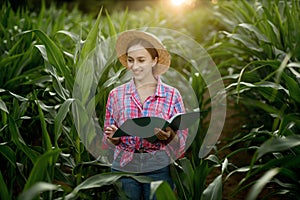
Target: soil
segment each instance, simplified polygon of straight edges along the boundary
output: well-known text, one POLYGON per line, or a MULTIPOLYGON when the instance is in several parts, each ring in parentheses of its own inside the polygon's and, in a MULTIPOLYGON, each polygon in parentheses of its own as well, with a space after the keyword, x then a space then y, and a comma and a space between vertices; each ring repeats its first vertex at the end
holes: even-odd
MULTIPOLYGON (((242 131, 243 125, 247 122, 246 115, 241 115, 243 108, 235 104, 235 102, 229 100, 227 103, 227 107, 226 118, 223 130, 218 142, 217 146, 218 150, 228 143, 228 139, 234 138, 234 135, 242 131)), ((247 197, 248 190, 243 190, 235 195, 234 192, 237 187, 242 179, 244 178, 245 174, 241 173, 236 173, 230 176, 230 178, 226 179, 227 174, 225 173, 223 176, 223 198, 221 199, 228 200, 243 200, 247 197)), ((229 162, 234 164, 236 166, 240 167, 249 165, 249 164, 253 156, 245 152, 244 153, 240 153, 236 156, 230 157, 229 162)), ((209 174, 209 176, 207 179, 207 184, 211 183, 214 179, 216 177, 221 174, 220 168, 215 168, 213 172, 209 174)), ((232 150, 227 148, 227 149, 221 152, 218 156, 222 159, 232 152, 232 150)))
MULTIPOLYGON (((229 100, 227 106, 226 120, 224 126, 223 130, 218 142, 217 146, 218 150, 228 143, 228 139, 233 139, 234 135, 243 131, 243 125, 247 124, 247 116, 244 110, 241 105, 236 105, 235 102, 229 100)), ((239 184, 243 179, 245 177, 245 173, 236 173, 232 175, 226 180, 228 173, 223 174, 223 192, 222 190, 223 195, 222 200, 245 200, 251 187, 248 189, 244 189, 239 192, 234 194, 239 184)), ((229 157, 229 163, 231 163, 238 167, 249 166, 252 158, 252 153, 243 151, 234 156, 229 157)), ((221 174, 220 168, 215 168, 213 172, 209 174, 209 176, 207 179, 207 185, 213 181, 217 176, 221 174)), ((244 148, 240 144, 231 149, 228 148, 220 153, 223 153, 218 155, 222 159, 224 158, 233 151, 239 148, 244 148)), ((274 190, 271 184, 267 186, 269 187, 265 187, 261 192, 258 199, 262 199, 265 195, 271 191, 268 190, 274 190)), ((273 198, 268 198, 268 200, 279 200, 279 197, 271 197, 273 198)), ((258 175, 257 179, 261 177, 261 175, 258 175)), ((233 169, 228 166, 231 171, 233 169)))

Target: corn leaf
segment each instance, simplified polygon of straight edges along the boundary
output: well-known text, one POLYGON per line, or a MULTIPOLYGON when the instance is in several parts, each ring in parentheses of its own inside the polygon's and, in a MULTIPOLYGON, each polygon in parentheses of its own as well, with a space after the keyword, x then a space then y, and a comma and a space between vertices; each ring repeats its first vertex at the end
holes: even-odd
POLYGON ((244 102, 242 103, 248 106, 255 107, 259 108, 265 111, 270 114, 274 114, 278 116, 282 115, 281 114, 280 110, 279 110, 275 107, 271 105, 269 105, 266 103, 262 102, 258 100, 247 98, 244 97, 242 100, 244 102))
POLYGON ((75 42, 80 42, 80 38, 79 35, 76 34, 72 32, 64 30, 61 30, 56 33, 57 34, 63 34, 69 37, 75 42))
POLYGON ((57 141, 60 136, 61 130, 62 132, 63 121, 67 115, 68 111, 69 113, 69 109, 70 105, 74 102, 74 99, 67 99, 61 106, 56 116, 55 117, 54 124, 54 128, 55 142, 57 145, 57 141))
POLYGON ((21 136, 19 132, 19 130, 16 123, 13 119, 11 115, 8 115, 8 125, 10 133, 12 137, 12 140, 19 150, 23 151, 28 158, 34 163, 35 163, 37 158, 39 154, 29 147, 27 146, 25 142, 21 136))
MULTIPOLYGON (((65 78, 67 85, 71 88, 73 84, 73 80, 71 71, 67 66, 65 60, 63 56, 62 50, 54 43, 55 42, 48 37, 43 31, 39 30, 33 30, 24 32, 25 33, 34 32, 37 37, 42 41, 46 49, 47 58, 48 58, 49 63, 55 67, 65 78)), ((41 46, 36 46, 40 49, 38 50, 42 50, 42 49, 41 46)), ((45 58, 45 52, 43 51, 42 52, 42 54, 45 58)))
POLYGON ((9 113, 9 112, 4 101, 0 99, 0 110, 5 111, 3 112, 9 113))
POLYGON ((246 200, 253 200, 257 199, 257 198, 259 194, 267 183, 270 182, 271 179, 280 172, 280 170, 279 168, 275 168, 266 172, 253 186, 250 191, 247 197, 246 196, 246 200))
POLYGON ((190 196, 193 196, 194 192, 193 184, 194 170, 191 164, 190 160, 186 159, 180 159, 180 165, 182 168, 184 173, 182 174, 181 179, 186 189, 189 192, 190 196))
POLYGON ((3 145, 3 143, 1 144, 0 145, 0 152, 3 156, 4 157, 8 160, 12 167, 15 168, 16 166, 16 157, 15 153, 8 145, 4 143, 3 145))
POLYGON ((95 188, 99 188, 107 185, 111 185, 115 183, 120 178, 123 176, 128 177, 134 178, 136 180, 143 183, 150 183, 151 179, 150 181, 149 177, 140 176, 136 176, 126 173, 101 173, 103 174, 98 174, 91 177, 90 177, 84 181, 74 188, 72 192, 65 196, 65 200, 73 199, 76 197, 80 190, 90 189, 95 188))
POLYGON ((238 25, 241 27, 242 27, 250 32, 253 32, 256 36, 259 41, 262 41, 266 43, 270 43, 270 41, 268 39, 258 28, 251 24, 246 23, 242 23, 238 25))
POLYGON ((95 44, 97 43, 97 39, 99 32, 100 32, 99 27, 101 21, 100 18, 101 20, 102 7, 101 10, 100 10, 97 18, 94 25, 93 25, 92 29, 89 33, 83 47, 80 55, 80 59, 84 59, 85 58, 94 50, 96 46, 95 44))
POLYGON ((173 191, 169 185, 169 184, 163 181, 153 181, 155 182, 151 182, 151 190, 150 199, 152 199, 155 194, 157 200, 175 200, 177 199, 173 192, 173 191))
POLYGON ((6 184, 3 178, 2 173, 0 170, 0 186, 1 190, 0 195, 0 199, 6 200, 10 200, 12 199, 8 191, 7 185, 6 184))
POLYGON ((283 73, 282 75, 284 80, 285 80, 289 93, 289 94, 293 100, 294 99, 297 103, 300 103, 300 84, 295 80, 291 77, 283 73))
POLYGON ((31 171, 28 179, 24 187, 23 192, 27 191, 30 188, 37 182, 45 180, 46 174, 48 173, 49 167, 50 162, 54 163, 57 161, 53 158, 56 158, 59 154, 62 151, 59 149, 54 149, 56 150, 51 150, 38 157, 36 162, 33 167, 31 171))
POLYGON ((109 36, 113 37, 114 36, 117 34, 114 23, 109 14, 107 10, 106 11, 107 22, 109 26, 109 36))
POLYGON ((285 114, 281 120, 281 122, 278 130, 280 135, 290 135, 296 133, 293 130, 294 127, 299 128, 300 128, 300 116, 299 112, 298 114, 291 113, 289 114, 285 114))
POLYGON ((178 193, 179 197, 181 197, 183 199, 188 199, 188 191, 185 189, 184 184, 182 181, 181 176, 182 172, 182 168, 181 167, 179 168, 177 163, 175 163, 171 165, 170 168, 172 179, 174 182, 177 188, 178 193))
POLYGON ((36 198, 37 196, 46 191, 58 190, 59 188, 60 187, 54 184, 43 182, 37 182, 31 187, 27 190, 23 192, 18 196, 18 200, 31 200, 36 198))
POLYGON ((51 140, 49 134, 47 130, 47 124, 45 120, 44 114, 41 108, 39 101, 37 100, 36 102, 38 110, 40 122, 41 124, 43 139, 43 141, 45 145, 45 149, 48 151, 52 149, 52 145, 51 140))
POLYGON ((275 137, 271 138, 264 143, 259 147, 257 152, 258 154, 256 158, 256 160, 257 160, 267 153, 284 151, 300 145, 300 136, 298 135, 289 135, 291 136, 283 137, 275 137))
POLYGON ((222 175, 220 175, 216 177, 213 182, 208 185, 208 186, 204 191, 201 198, 203 200, 221 200, 222 198, 222 175))
POLYGON ((208 162, 204 161, 194 169, 194 177, 193 175, 194 183, 194 189, 195 187, 194 196, 197 197, 201 197, 202 194, 205 188, 206 180, 206 179, 208 175, 211 170, 208 166, 208 162))

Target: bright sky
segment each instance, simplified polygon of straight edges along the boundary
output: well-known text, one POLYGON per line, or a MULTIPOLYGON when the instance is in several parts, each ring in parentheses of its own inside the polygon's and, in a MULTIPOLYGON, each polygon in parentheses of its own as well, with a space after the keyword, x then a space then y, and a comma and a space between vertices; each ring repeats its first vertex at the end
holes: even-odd
POLYGON ((179 6, 186 2, 186 0, 171 0, 172 4, 176 6, 179 6))
POLYGON ((177 7, 182 6, 190 6, 196 1, 194 0, 170 0, 170 2, 172 5, 177 7))

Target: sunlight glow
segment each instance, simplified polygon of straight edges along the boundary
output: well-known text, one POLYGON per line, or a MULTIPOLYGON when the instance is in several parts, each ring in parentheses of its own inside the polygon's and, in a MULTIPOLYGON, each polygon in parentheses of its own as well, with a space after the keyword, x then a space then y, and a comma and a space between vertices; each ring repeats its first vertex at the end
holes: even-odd
POLYGON ((179 6, 184 4, 186 0, 171 0, 172 4, 176 6, 179 6))

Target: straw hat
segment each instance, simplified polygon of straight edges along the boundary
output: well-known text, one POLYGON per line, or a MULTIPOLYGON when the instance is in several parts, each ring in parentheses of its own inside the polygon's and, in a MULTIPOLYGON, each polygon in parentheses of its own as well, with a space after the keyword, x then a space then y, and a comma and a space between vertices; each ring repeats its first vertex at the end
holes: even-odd
POLYGON ((147 41, 155 48, 158 54, 158 61, 155 67, 154 68, 154 75, 158 75, 162 74, 167 71, 170 65, 170 55, 159 39, 155 36, 149 33, 147 33, 142 31, 132 30, 122 32, 119 36, 116 43, 116 50, 119 60, 123 66, 128 67, 127 64, 127 52, 128 46, 133 40, 140 39, 147 41))

